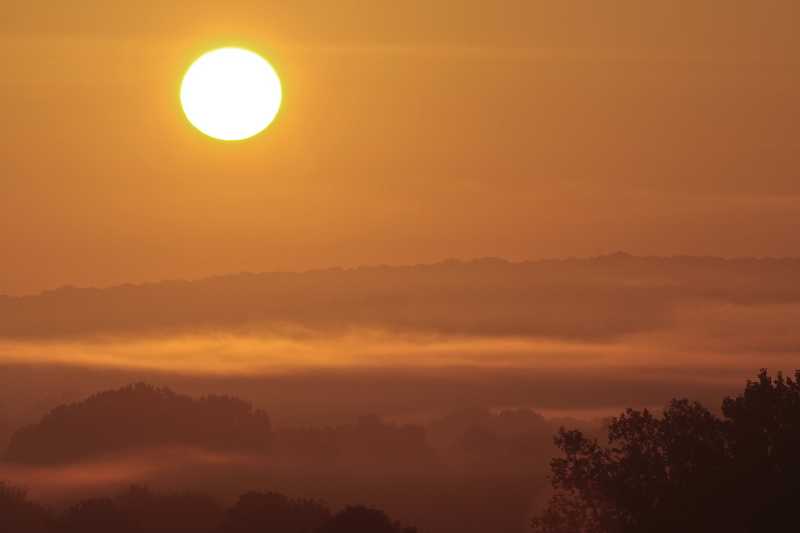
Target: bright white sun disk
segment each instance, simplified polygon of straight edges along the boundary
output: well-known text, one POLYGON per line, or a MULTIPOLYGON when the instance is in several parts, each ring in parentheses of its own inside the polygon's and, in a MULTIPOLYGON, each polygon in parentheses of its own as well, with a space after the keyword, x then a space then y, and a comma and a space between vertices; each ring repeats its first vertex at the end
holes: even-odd
POLYGON ((282 91, 280 79, 271 65, 256 53, 240 48, 223 48, 206 53, 194 62, 185 75, 182 83, 180 97, 183 109, 189 121, 200 131, 213 138, 228 141, 242 140, 254 136, 267 128, 277 115, 282 101, 282 91))

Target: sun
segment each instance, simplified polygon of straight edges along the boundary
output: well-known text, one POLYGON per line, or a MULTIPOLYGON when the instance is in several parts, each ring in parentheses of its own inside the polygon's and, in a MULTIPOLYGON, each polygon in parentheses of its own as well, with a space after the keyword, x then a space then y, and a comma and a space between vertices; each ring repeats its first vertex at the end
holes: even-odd
POLYGON ((195 61, 187 71, 181 84, 180 99, 184 113, 193 126, 210 137, 225 141, 236 141, 250 138, 265 130, 276 117, 282 103, 282 90, 280 78, 269 62, 256 53, 245 49, 229 47, 207 52, 195 61))

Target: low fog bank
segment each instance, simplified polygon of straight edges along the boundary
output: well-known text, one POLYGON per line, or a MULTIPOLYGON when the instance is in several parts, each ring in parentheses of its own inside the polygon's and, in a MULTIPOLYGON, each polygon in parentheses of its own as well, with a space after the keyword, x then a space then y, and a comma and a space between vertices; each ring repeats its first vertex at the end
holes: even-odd
POLYGON ((60 405, 35 422, 14 432, 0 462, 0 480, 26 488, 33 499, 61 507, 123 489, 134 483, 165 491, 200 490, 229 505, 238 495, 254 490, 274 491, 301 498, 319 498, 337 507, 353 501, 378 507, 427 531, 522 531, 533 507, 546 493, 546 467, 555 450, 551 439, 558 425, 529 409, 464 408, 417 423, 396 422, 377 415, 362 415, 346 423, 297 424, 274 427, 268 414, 245 401, 230 396, 208 395, 195 398, 141 383, 95 394, 78 402, 60 405))
POLYGON ((330 370, 387 369, 400 373, 447 368, 516 369, 543 372, 622 376, 638 370, 653 376, 686 373, 712 381, 728 380, 719 374, 723 368, 740 379, 759 367, 791 371, 800 357, 800 259, 646 258, 617 254, 593 259, 513 263, 496 259, 399 267, 380 267, 300 273, 242 274, 195 281, 95 289, 66 288, 26 297, 0 298, 0 364, 52 364, 200 375, 269 375, 330 370))
POLYGON ((752 371, 707 368, 667 369, 638 368, 598 369, 474 369, 469 367, 416 369, 349 368, 308 370, 266 375, 191 375, 156 371, 56 365, 6 365, 0 366, 0 443, 17 427, 35 422, 46 412, 59 405, 80 400, 97 391, 116 388, 133 382, 146 382, 192 395, 223 394, 246 398, 269 413, 274 427, 349 423, 360 416, 377 413, 390 420, 424 423, 453 411, 473 407, 489 409, 521 407, 533 409, 550 417, 563 417, 590 420, 618 412, 623 407, 660 406, 674 396, 695 398, 711 406, 717 405, 722 397, 733 392, 742 381, 754 375, 752 371))

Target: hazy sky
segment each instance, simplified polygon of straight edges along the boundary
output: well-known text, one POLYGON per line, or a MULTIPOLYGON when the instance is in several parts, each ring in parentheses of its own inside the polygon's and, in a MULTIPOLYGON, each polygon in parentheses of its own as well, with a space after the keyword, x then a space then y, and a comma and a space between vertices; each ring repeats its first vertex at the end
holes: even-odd
POLYGON ((589 1, 313 1, 72 2, 0 0, 0 250, 0 293, 21 294, 65 284, 98 285, 169 278, 191 278, 218 273, 381 263, 419 263, 443 258, 497 255, 513 259, 596 254, 619 249, 641 254, 797 255, 800 220, 800 35, 800 4, 795 0, 589 1), (242 44, 267 55, 282 76, 286 98, 279 120, 262 136, 240 144, 222 144, 204 137, 187 124, 177 103, 180 77, 193 59, 209 48, 242 44))

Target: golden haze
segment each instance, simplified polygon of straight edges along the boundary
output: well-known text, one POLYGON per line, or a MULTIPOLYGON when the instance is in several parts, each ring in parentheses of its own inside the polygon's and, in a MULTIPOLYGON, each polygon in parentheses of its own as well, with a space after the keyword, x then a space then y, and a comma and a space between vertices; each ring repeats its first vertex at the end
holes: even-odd
POLYGON ((590 255, 621 249, 641 254, 791 255, 800 216, 796 167, 799 81, 796 2, 650 2, 621 1, 599 11, 593 2, 458 2, 336 2, 299 1, 275 10, 276 2, 140 2, 127 6, 93 0, 74 5, 11 0, 0 25, 4 74, 0 87, 4 126, 0 131, 0 245, 4 252, 0 294, 23 294, 68 284, 95 286, 243 271, 292 270, 339 265, 430 262, 447 257, 501 256, 511 258, 590 255), (216 146, 187 127, 175 97, 181 74, 199 53, 223 45, 245 45, 268 56, 285 81, 284 111, 266 136, 240 146, 216 146))

